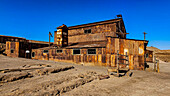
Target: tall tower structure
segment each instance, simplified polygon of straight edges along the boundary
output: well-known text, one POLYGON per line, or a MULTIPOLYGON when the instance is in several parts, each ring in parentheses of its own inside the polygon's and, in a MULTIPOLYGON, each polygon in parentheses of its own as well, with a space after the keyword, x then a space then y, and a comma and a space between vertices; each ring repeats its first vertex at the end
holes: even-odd
POLYGON ((54 38, 54 44, 58 47, 64 47, 68 45, 68 30, 67 26, 63 24, 62 26, 57 27, 57 31, 55 31, 54 38))

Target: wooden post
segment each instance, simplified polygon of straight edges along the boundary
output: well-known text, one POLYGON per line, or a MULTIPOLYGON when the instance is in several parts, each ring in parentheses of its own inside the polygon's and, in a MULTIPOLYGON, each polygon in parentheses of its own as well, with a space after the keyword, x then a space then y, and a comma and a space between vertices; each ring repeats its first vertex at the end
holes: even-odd
MULTIPOLYGON (((147 69, 146 68, 146 64, 147 66, 146 61, 146 53, 144 53, 144 69, 143 70, 147 69)), ((145 42, 145 34, 148 34, 145 32, 143 32, 144 36, 144 44, 145 42)))
POLYGON ((130 70, 129 65, 129 58, 127 52, 126 53, 126 63, 125 63, 127 68, 128 65, 128 71, 126 72, 126 76, 129 76, 129 68, 130 70))
POLYGON ((159 69, 159 60, 157 60, 157 72, 159 73, 160 72, 159 69))
POLYGON ((117 50, 117 75, 119 78, 119 50, 117 50))
POLYGON ((50 45, 50 37, 52 37, 52 35, 50 31, 49 34, 49 47, 50 45))
POLYGON ((155 57, 153 58, 155 58, 154 63, 154 70, 156 73, 156 65, 157 61, 155 57))
POLYGON ((144 69, 143 70, 147 69, 146 68, 146 53, 144 53, 144 69))
POLYGON ((49 33, 49 47, 50 45, 50 31, 49 33))

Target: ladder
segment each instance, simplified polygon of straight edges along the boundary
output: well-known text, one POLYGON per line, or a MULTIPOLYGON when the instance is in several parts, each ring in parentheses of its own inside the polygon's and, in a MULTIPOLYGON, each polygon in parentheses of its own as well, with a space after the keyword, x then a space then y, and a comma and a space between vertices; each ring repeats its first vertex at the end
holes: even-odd
POLYGON ((127 74, 128 76, 128 71, 130 70, 129 67, 129 59, 126 51, 126 55, 119 54, 119 50, 117 50, 117 56, 116 60, 117 58, 116 67, 111 67, 113 66, 108 67, 107 71, 108 71, 109 76, 110 74, 110 72, 116 72, 118 77, 121 75, 119 74, 123 72, 125 76, 127 74), (121 65, 124 65, 124 68, 121 67, 121 65), (123 58, 120 57, 125 57, 125 59, 123 58), (123 62, 123 63, 122 64, 122 62, 123 62))

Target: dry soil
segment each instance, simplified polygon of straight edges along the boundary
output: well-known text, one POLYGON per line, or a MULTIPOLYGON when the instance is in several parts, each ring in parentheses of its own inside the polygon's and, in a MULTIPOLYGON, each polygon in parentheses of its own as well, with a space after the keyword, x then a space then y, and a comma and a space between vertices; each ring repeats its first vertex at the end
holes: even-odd
POLYGON ((0 95, 3 96, 51 96, 55 95, 60 96, 144 96, 142 95, 149 96, 169 96, 170 92, 170 63, 160 63, 160 73, 152 72, 153 63, 149 63, 150 67, 151 68, 146 70, 148 71, 131 70, 132 75, 131 77, 125 76, 120 77, 116 77, 112 75, 108 79, 107 69, 106 67, 90 66, 77 65, 75 64, 60 62, 49 61, 35 60, 20 58, 13 58, 0 55, 0 95))

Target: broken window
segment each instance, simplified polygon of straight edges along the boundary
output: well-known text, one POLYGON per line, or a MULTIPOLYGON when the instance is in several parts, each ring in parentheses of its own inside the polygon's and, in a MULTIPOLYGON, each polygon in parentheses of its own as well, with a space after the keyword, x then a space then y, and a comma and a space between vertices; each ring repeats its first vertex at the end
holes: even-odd
POLYGON ((80 49, 73 49, 73 55, 81 54, 80 53, 80 49))
POLYGON ((48 50, 44 50, 43 53, 48 53, 48 50))
POLYGON ((11 49, 11 53, 14 53, 14 51, 15 50, 11 49))
POLYGON ((87 34, 91 33, 91 29, 86 29, 85 28, 84 33, 87 34))
POLYGON ((64 51, 60 49, 60 51, 58 48, 57 53, 62 53, 64 51))
POLYGON ((32 52, 32 57, 35 57, 35 52, 32 52))
POLYGON ((88 49, 88 52, 86 53, 91 54, 96 54, 96 49, 88 49))

